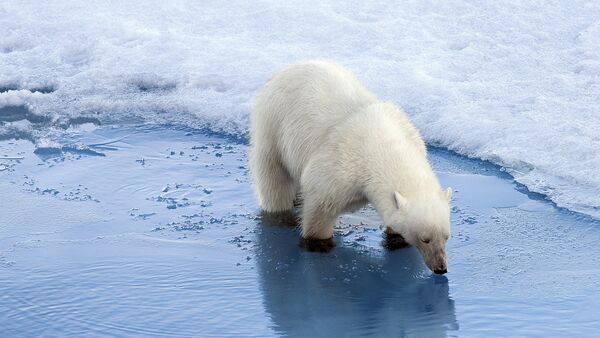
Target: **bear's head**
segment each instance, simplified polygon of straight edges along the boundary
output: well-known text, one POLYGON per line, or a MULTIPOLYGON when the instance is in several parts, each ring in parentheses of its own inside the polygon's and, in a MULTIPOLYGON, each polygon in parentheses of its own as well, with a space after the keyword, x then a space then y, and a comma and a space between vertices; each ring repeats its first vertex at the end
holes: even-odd
POLYGON ((447 256, 445 250, 445 246, 450 234, 449 207, 449 203, 452 192, 451 187, 445 190, 439 191, 433 194, 415 197, 409 200, 403 196, 398 192, 394 193, 395 204, 396 208, 389 219, 389 226, 395 232, 400 234, 405 240, 409 244, 417 248, 423 257, 426 264, 435 274, 443 274, 447 272, 447 256))

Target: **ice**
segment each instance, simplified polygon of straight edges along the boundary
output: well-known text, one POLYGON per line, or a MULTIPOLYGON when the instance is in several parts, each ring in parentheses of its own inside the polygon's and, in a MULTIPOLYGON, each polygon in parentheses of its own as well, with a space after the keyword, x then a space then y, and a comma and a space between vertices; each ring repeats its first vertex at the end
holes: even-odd
POLYGON ((598 112, 600 89, 600 2, 577 1, 542 3, 509 0, 476 4, 468 1, 387 3, 356 1, 306 1, 249 3, 244 1, 113 2, 84 3, 75 1, 46 2, 32 1, 2 2, 0 11, 0 138, 19 136, 35 140, 52 135, 84 120, 106 124, 135 122, 178 125, 224 133, 239 138, 246 136, 254 93, 275 69, 305 58, 331 58, 348 67, 380 97, 403 106, 430 144, 442 146, 464 155, 484 159, 500 165, 530 190, 544 194, 558 205, 598 217, 600 213, 600 116, 598 112), (12 124, 17 119, 27 119, 33 124, 30 129, 12 124))

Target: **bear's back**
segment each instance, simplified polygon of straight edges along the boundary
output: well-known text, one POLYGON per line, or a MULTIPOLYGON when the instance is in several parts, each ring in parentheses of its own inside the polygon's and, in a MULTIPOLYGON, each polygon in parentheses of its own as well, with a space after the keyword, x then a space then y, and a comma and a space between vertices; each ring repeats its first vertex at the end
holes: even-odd
POLYGON ((341 124, 353 114, 360 111, 378 99, 362 85, 351 72, 333 62, 322 60, 312 60, 289 66, 276 74, 268 80, 257 99, 256 107, 252 117, 252 129, 256 131, 265 128, 261 133, 269 134, 269 138, 275 142, 282 161, 294 178, 299 179, 305 165, 310 158, 325 142, 332 128, 341 124))

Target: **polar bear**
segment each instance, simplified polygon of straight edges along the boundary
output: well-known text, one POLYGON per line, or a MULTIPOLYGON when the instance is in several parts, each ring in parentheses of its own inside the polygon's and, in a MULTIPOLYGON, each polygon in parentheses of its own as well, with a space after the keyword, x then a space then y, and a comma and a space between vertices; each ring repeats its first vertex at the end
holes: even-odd
POLYGON ((277 73, 268 80, 258 95, 251 118, 249 166, 259 204, 264 211, 272 213, 293 209, 295 196, 300 192, 303 201, 301 214, 302 238, 309 240, 326 240, 332 238, 336 219, 341 213, 353 211, 370 202, 381 216, 387 233, 397 236, 418 249, 428 267, 435 273, 442 274, 447 272, 447 258, 444 247, 450 235, 449 205, 452 189, 442 190, 436 176, 428 163, 425 145, 418 131, 410 122, 403 111, 391 103, 380 101, 357 80, 352 73, 336 63, 323 60, 312 60, 290 66, 277 73))

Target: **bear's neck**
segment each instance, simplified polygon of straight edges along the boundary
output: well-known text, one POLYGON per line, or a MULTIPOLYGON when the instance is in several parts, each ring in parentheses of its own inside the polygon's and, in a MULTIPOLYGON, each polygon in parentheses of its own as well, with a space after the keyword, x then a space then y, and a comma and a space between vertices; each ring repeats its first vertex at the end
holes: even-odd
POLYGON ((382 219, 384 226, 393 228, 395 230, 394 217, 398 211, 398 207, 395 200, 394 193, 396 191, 400 192, 408 201, 410 206, 411 201, 422 200, 430 200, 437 194, 440 192, 431 190, 420 195, 409 195, 403 194, 399 190, 387 189, 388 190, 383 190, 379 193, 370 195, 368 199, 374 207, 382 219))
POLYGON ((369 200, 373 204, 388 227, 392 214, 396 212, 397 208, 394 197, 394 192, 398 192, 409 201, 435 195, 441 190, 439 183, 427 159, 425 146, 417 130, 408 120, 403 112, 391 105, 384 103, 379 103, 370 106, 361 113, 368 117, 369 122, 362 131, 362 142, 356 144, 357 151, 360 155, 362 170, 362 184, 365 194, 369 200))
POLYGON ((365 192, 369 200, 374 206, 383 219, 385 226, 390 226, 392 215, 396 212, 397 208, 394 196, 394 192, 398 192, 409 201, 426 198, 440 193, 441 189, 438 181, 425 156, 417 152, 405 149, 401 155, 391 149, 391 153, 387 154, 381 153, 381 160, 393 158, 391 165, 383 167, 376 166, 369 171, 369 177, 365 192))

